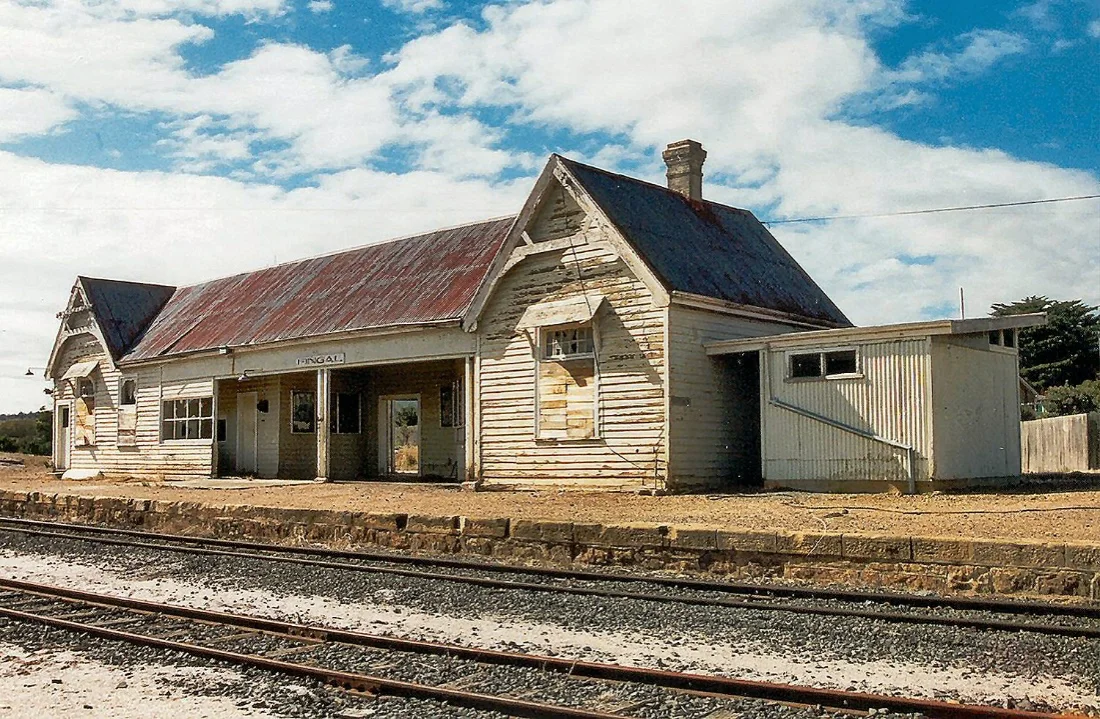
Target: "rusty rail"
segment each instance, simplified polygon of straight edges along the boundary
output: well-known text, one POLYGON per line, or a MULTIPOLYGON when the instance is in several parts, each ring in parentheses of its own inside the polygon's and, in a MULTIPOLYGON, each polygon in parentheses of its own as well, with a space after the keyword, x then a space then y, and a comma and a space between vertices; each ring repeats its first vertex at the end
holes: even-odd
MULTIPOLYGON (((36 596, 98 606, 122 608, 146 614, 201 621, 260 631, 297 640, 310 639, 404 652, 450 656, 482 663, 539 669, 585 678, 652 685, 669 689, 729 699, 750 698, 851 711, 882 709, 905 713, 920 713, 931 719, 1063 719, 1069 715, 1029 711, 791 685, 574 660, 375 635, 358 632, 100 594, 9 579, 0 579, 0 587, 36 596)), ((465 706, 501 711, 516 716, 546 718, 584 717, 606 719, 623 715, 562 707, 343 672, 169 640, 1 607, 0 616, 42 623, 99 636, 165 648, 291 674, 312 677, 345 689, 448 701, 465 706)))

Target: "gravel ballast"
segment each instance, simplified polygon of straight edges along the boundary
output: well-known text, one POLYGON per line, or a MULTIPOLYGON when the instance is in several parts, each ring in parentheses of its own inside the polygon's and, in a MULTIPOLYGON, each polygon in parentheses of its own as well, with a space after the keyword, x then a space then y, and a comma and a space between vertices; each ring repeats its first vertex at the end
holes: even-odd
POLYGON ((526 593, 412 578, 296 566, 290 564, 107 546, 76 540, 48 539, 0 532, 0 568, 9 577, 202 607, 494 648, 567 655, 575 658, 865 691, 1016 705, 1022 708, 1100 708, 1100 644, 1094 640, 887 623, 871 620, 799 615, 762 611, 652 603, 632 600, 526 593))

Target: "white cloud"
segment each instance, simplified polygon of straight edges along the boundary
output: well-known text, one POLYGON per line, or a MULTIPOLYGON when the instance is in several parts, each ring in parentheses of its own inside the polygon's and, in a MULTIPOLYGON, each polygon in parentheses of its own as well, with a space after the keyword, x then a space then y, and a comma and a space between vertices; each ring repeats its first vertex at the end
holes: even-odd
POLYGON ((987 71, 1003 58, 1025 52, 1028 47, 1027 39, 1018 34, 986 29, 967 33, 957 38, 962 44, 961 49, 953 52, 927 51, 908 58, 902 62, 897 71, 889 74, 892 80, 915 83, 941 81, 960 76, 973 76, 987 71))
POLYGON ((1087 26, 1086 31, 1090 37, 1100 39, 1100 19, 1091 21, 1087 26))
POLYGON ((334 3, 330 0, 311 0, 308 4, 308 8, 311 12, 319 14, 328 12, 334 9, 334 3))
POLYGON ((66 103, 63 97, 50 91, 37 88, 10 88, 0 87, 0 142, 6 142, 26 136, 44 134, 77 116, 77 112, 66 103))
POLYGON ((383 4, 388 7, 403 12, 412 13, 416 14, 423 13, 429 10, 436 10, 441 9, 445 6, 443 0, 383 0, 383 4))
MULTIPOLYGON (((671 140, 694 136, 708 147, 706 194, 739 206, 771 207, 780 216, 851 214, 1100 192, 1096 175, 1013 158, 1000 151, 907 142, 861 118, 859 125, 843 120, 855 99, 877 108, 928 102, 939 84, 987 72, 1025 47, 1019 37, 983 30, 914 56, 895 69, 883 67, 868 38, 905 18, 903 0, 869 0, 841 5, 825 0, 659 2, 655 0, 546 0, 508 3, 488 9, 479 30, 460 22, 410 41, 376 69, 346 47, 328 52, 274 41, 206 76, 189 71, 178 49, 212 39, 209 27, 165 12, 157 1, 123 3, 48 2, 0 6, 1 82, 29 88, 43 113, 0 126, 0 133, 46 132, 67 120, 72 102, 167 114, 165 148, 191 173, 244 164, 243 181, 178 173, 126 173, 54 165, 0 154, 0 258, 0 307, 17 346, 0 334, 0 364, 40 365, 49 349, 57 312, 77 272, 180 284, 420 229, 517 211, 541 157, 508 149, 509 127, 490 127, 477 117, 507 115, 524 132, 615 133, 609 145, 583 148, 593 162, 663 181, 658 149, 671 140), (287 191, 253 180, 320 169, 338 170, 318 177, 318 187, 287 191), (362 167, 381 152, 409 151, 412 169, 392 176, 362 167), (503 184, 492 181, 504 169, 525 171, 529 177, 503 184), (282 148, 255 154, 259 145, 282 148)), ((918 319, 929 308, 954 307, 962 285, 973 315, 994 303, 1036 293, 1098 301, 1095 202, 1007 210, 778 226, 773 231, 858 323, 918 319), (933 256, 933 264, 907 265, 904 256, 933 256)), ((190 13, 281 12, 282 2, 189 2, 190 13)), ((39 406, 37 394, 0 381, 0 411, 39 406)))

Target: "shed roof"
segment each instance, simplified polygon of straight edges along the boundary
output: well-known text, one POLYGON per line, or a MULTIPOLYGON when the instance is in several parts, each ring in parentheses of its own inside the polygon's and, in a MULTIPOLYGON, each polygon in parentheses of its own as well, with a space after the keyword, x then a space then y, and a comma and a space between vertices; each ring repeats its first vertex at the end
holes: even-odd
POLYGON ((502 218, 428 233, 272 267, 175 290, 170 299, 125 360, 138 361, 226 347, 237 347, 341 332, 404 325, 418 325, 462 319, 508 233, 514 218, 502 218))
POLYGON ((172 296, 176 288, 169 286, 84 277, 79 277, 78 281, 82 287, 101 330, 112 359, 116 361, 132 348, 140 338, 144 330, 172 296))
POLYGON ((995 330, 1023 328, 1046 325, 1046 313, 1032 313, 1018 315, 964 319, 948 319, 884 325, 789 333, 759 337, 718 341, 706 344, 707 355, 720 355, 761 350, 767 347, 787 350, 844 343, 875 342, 914 337, 943 335, 982 334, 995 330))
POLYGON ((851 326, 851 322, 751 212, 708 201, 694 201, 664 187, 561 158, 565 166, 641 256, 669 292, 678 291, 791 314, 841 326, 851 326))

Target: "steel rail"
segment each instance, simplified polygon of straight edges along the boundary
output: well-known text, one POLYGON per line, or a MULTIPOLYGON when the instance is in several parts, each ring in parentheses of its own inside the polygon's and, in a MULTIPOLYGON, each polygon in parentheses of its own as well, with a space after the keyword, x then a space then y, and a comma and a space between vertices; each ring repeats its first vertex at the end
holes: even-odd
MULTIPOLYGON (((608 664, 368 634, 360 632, 119 597, 16 580, 0 579, 0 587, 37 596, 107 607, 117 607, 160 616, 175 617, 260 631, 289 638, 341 643, 396 651, 451 656, 476 662, 554 671, 577 677, 643 684, 727 699, 752 698, 845 710, 885 709, 906 713, 920 713, 931 719, 1054 719, 1075 715, 1007 709, 995 706, 967 704, 800 686, 608 664)), ((350 689, 383 693, 414 692, 400 695, 430 697, 425 692, 448 692, 447 700, 459 702, 459 695, 481 702, 503 698, 389 680, 367 675, 356 675, 182 643, 1 607, 0 615, 82 631, 244 663, 268 669, 311 676, 350 689)), ((619 717, 623 715, 594 712, 579 714, 517 714, 521 716, 552 716, 619 717)), ((520 702, 529 709, 546 705, 520 702)), ((494 708, 482 703, 480 708, 494 708)))
MULTIPOLYGON (((160 537, 170 537, 169 541, 186 540, 186 545, 176 545, 154 542, 114 539, 98 536, 90 540, 102 544, 263 561, 272 561, 346 571, 356 571, 522 591, 626 599, 659 603, 784 612, 796 614, 867 619, 893 623, 921 624, 991 631, 1032 632, 1050 635, 1093 639, 1100 638, 1100 627, 1078 626, 985 618, 956 617, 874 610, 862 608, 855 609, 708 597, 633 592, 586 587, 567 586, 374 566, 290 556, 281 550, 272 554, 190 546, 194 544, 209 543, 224 546, 232 540, 212 540, 187 538, 176 535, 154 535, 160 537)), ((42 536, 83 540, 87 538, 66 533, 47 530, 22 528, 15 531, 42 536)), ((247 547, 258 547, 265 551, 276 546, 242 542, 247 547)))
POLYGON ((715 581, 687 578, 542 567, 533 567, 469 560, 318 547, 294 547, 243 540, 234 540, 152 532, 144 530, 7 517, 0 517, 0 522, 23 526, 57 527, 75 531, 103 534, 118 534, 164 541, 173 541, 267 551, 278 553, 333 557, 419 566, 434 566, 508 574, 526 574, 552 578, 604 582, 638 583, 755 596, 874 602, 917 607, 935 607, 1022 614, 1058 615, 1100 619, 1100 604, 1057 604, 1052 602, 913 594, 897 592, 798 587, 739 582, 715 581))

